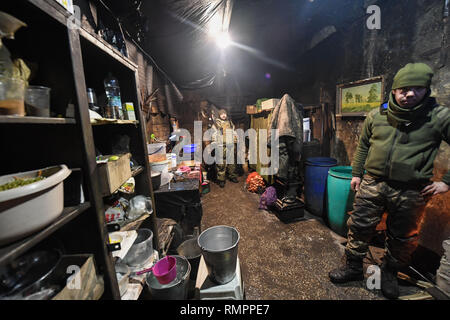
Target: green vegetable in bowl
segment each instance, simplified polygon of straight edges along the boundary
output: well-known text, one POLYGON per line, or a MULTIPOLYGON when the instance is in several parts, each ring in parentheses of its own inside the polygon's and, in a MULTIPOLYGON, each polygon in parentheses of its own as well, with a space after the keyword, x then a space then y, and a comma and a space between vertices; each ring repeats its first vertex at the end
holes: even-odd
POLYGON ((36 182, 37 182, 42 180, 46 178, 42 176, 39 176, 35 178, 22 179, 24 178, 15 178, 15 180, 11 182, 5 183, 7 184, 0 185, 0 192, 12 189, 30 184, 36 182))

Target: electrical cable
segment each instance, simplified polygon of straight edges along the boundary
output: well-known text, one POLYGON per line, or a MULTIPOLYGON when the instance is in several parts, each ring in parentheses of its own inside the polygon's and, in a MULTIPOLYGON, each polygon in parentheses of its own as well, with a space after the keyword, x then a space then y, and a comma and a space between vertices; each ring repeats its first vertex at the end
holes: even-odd
POLYGON ((117 18, 111 9, 101 0, 99 0, 99 1, 118 23, 120 30, 126 46, 125 38, 123 30, 124 30, 127 35, 136 46, 151 62, 159 71, 166 79, 169 83, 170 82, 176 92, 178 97, 179 93, 179 91, 175 84, 166 73, 147 52, 137 43, 126 29, 122 27, 122 24, 119 18, 117 18))

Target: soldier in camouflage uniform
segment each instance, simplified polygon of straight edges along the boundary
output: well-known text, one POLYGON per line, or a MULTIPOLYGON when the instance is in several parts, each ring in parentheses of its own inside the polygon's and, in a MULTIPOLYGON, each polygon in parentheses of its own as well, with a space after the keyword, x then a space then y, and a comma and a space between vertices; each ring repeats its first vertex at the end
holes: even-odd
POLYGON ((236 166, 234 162, 230 163, 227 163, 227 144, 229 150, 234 149, 234 142, 236 142, 235 127, 231 120, 228 118, 226 110, 220 109, 218 113, 219 117, 215 121, 212 127, 213 130, 212 141, 216 143, 222 144, 223 159, 223 163, 216 163, 217 175, 217 181, 222 189, 225 185, 227 174, 229 180, 234 183, 238 183, 236 172, 236 166), (226 133, 228 129, 232 134, 232 140, 230 144, 226 140, 226 133))
POLYGON ((422 63, 408 64, 395 75, 389 101, 376 110, 371 111, 366 118, 353 162, 351 188, 356 191, 353 211, 348 220, 348 240, 345 252, 345 264, 329 273, 330 280, 335 283, 344 283, 350 281, 363 279, 363 266, 362 261, 368 250, 368 244, 375 232, 384 212, 388 212, 386 248, 381 271, 381 289, 385 297, 395 300, 399 295, 397 271, 408 266, 413 252, 417 247, 419 231, 425 204, 429 196, 449 191, 450 171, 445 174, 441 182, 431 182, 433 163, 442 140, 450 143, 450 128, 449 109, 437 104, 435 98, 430 96, 430 86, 433 73, 430 67, 422 63))

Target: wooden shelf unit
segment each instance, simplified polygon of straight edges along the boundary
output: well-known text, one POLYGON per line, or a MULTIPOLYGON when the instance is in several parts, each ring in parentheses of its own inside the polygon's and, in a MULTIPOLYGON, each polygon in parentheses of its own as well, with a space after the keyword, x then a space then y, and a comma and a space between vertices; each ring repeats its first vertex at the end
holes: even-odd
MULTIPOLYGON (((0 266, 8 263, 38 246, 45 245, 54 238, 66 248, 65 254, 77 254, 82 253, 93 254, 105 284, 103 299, 112 299, 121 300, 112 255, 108 248, 109 241, 105 217, 105 199, 101 196, 97 174, 96 156, 99 149, 105 154, 110 147, 115 134, 127 134, 130 138, 130 151, 139 168, 133 175, 136 181, 136 195, 143 195, 154 198, 151 182, 143 116, 140 109, 140 100, 137 65, 114 49, 102 39, 80 28, 71 28, 68 20, 73 16, 53 0, 19 0, 0 2, 0 10, 8 13, 25 22, 28 26, 18 30, 14 39, 3 42, 14 56, 38 65, 37 72, 29 83, 51 87, 51 111, 60 114, 65 114, 65 108, 70 103, 75 104, 75 118, 51 118, 0 116, 0 134, 9 139, 2 139, 0 146, 9 153, 8 161, 1 167, 0 175, 32 170, 58 164, 65 164, 70 168, 81 168, 83 175, 83 186, 86 202, 77 206, 65 208, 61 216, 44 229, 24 239, 0 248, 0 266), (103 88, 102 78, 109 70, 118 78, 121 88, 122 102, 134 102, 136 121, 107 125, 92 125, 89 116, 87 96, 87 88, 96 88, 96 92, 102 92, 103 88)), ((158 233, 156 227, 155 212, 147 219, 154 234, 154 247, 158 252, 158 233)))
POLYGON ((46 117, 18 116, 0 116, 0 123, 3 124, 59 124, 74 124, 76 123, 75 119, 67 118, 46 117))
POLYGON ((91 203, 87 202, 74 207, 66 207, 60 216, 48 226, 41 230, 31 235, 24 239, 15 242, 7 246, 0 248, 0 265, 7 263, 11 261, 16 258, 42 240, 49 236, 63 226, 68 223, 77 216, 85 211, 90 208, 90 204, 91 203))

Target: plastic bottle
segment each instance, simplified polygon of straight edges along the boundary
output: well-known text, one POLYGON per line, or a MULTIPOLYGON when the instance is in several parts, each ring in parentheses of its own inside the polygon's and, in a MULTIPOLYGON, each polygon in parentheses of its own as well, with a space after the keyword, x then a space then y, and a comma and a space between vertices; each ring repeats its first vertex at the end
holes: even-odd
POLYGON ((123 119, 123 115, 119 83, 117 79, 110 73, 104 80, 104 85, 107 99, 106 118, 123 119))

